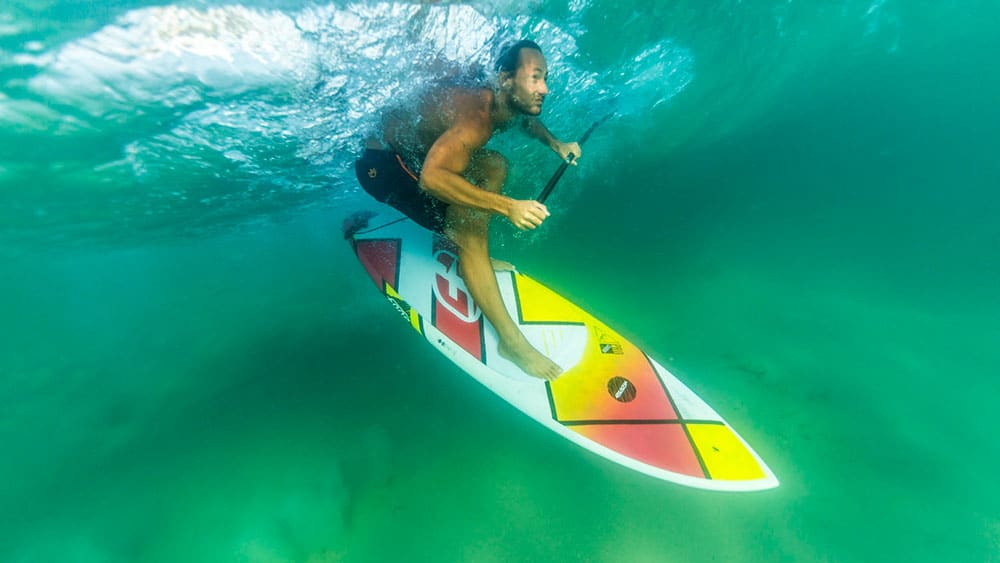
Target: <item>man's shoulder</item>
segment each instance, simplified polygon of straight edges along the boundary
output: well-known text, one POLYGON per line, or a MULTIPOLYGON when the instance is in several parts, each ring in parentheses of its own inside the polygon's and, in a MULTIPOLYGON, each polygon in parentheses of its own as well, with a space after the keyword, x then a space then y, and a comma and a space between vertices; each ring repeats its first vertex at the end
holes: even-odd
POLYGON ((489 125, 490 121, 490 110, 493 102, 494 92, 488 88, 460 88, 451 91, 449 97, 456 121, 464 121, 489 125))
POLYGON ((456 103, 460 100, 464 101, 471 106, 480 106, 491 103, 494 95, 493 90, 487 87, 478 87, 454 86, 448 88, 449 95, 456 103))

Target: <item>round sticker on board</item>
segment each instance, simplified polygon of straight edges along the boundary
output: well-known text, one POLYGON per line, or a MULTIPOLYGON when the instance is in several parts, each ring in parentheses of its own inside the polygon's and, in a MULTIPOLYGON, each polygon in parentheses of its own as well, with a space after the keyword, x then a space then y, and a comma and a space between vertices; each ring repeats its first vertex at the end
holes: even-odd
POLYGON ((636 395, 636 389, 632 382, 622 377, 617 376, 610 379, 607 386, 609 394, 616 400, 620 402, 627 403, 635 399, 636 395))

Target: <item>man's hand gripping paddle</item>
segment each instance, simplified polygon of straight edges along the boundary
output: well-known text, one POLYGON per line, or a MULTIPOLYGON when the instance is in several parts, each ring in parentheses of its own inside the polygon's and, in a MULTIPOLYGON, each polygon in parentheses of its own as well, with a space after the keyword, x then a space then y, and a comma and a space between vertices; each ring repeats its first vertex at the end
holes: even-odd
MULTIPOLYGON (((564 160, 560 166, 545 186, 536 200, 540 203, 544 203, 549 196, 569 165, 573 162, 577 155, 571 153, 566 160, 564 160)), ((581 137, 578 142, 579 145, 583 145, 597 127, 612 117, 614 112, 608 114, 592 124, 581 137)))

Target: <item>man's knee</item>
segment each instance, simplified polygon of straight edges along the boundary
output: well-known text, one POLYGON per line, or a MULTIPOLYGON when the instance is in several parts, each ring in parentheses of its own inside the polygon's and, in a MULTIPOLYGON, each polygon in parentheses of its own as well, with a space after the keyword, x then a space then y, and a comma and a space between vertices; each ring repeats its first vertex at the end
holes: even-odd
POLYGON ((486 170, 501 174, 506 175, 508 166, 508 161, 502 154, 494 150, 488 149, 482 149, 477 156, 477 160, 486 170))
POLYGON ((507 159, 500 153, 496 151, 488 149, 480 149, 474 156, 469 170, 470 174, 477 185, 493 191, 499 192, 502 188, 506 178, 508 167, 507 159))
POLYGON ((468 252, 477 253, 488 253, 488 239, 485 233, 478 229, 472 229, 464 228, 460 225, 449 225, 445 233, 448 238, 458 246, 461 255, 468 252))

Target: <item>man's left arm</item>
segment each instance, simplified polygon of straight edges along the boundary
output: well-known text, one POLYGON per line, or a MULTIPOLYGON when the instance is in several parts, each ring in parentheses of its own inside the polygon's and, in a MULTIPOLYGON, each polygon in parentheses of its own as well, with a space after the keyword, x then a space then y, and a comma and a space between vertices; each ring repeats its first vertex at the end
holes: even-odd
POLYGON ((559 155, 563 160, 567 160, 571 154, 574 155, 573 165, 575 164, 582 154, 580 145, 576 142, 563 143, 554 136, 545 126, 540 119, 533 117, 527 117, 523 123, 523 127, 528 135, 539 140, 559 155))

